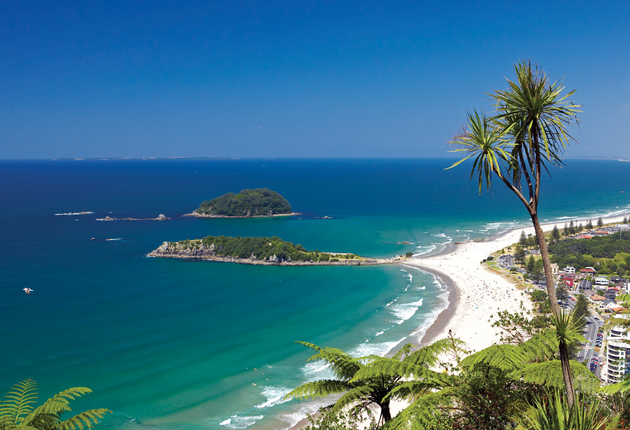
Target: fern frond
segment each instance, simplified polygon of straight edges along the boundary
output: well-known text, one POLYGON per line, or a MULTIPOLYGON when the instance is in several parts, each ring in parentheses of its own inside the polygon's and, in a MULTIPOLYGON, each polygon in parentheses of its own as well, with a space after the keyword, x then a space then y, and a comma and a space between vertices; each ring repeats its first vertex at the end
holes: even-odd
POLYGON ((330 364, 330 366, 336 377, 345 380, 351 379, 358 369, 362 367, 361 358, 355 358, 339 349, 327 347, 322 348, 310 343, 298 341, 295 342, 315 350, 317 353, 309 358, 308 361, 324 361, 330 364))
POLYGON ((408 343, 403 346, 392 358, 396 360, 401 360, 406 358, 411 355, 413 347, 415 346, 410 343, 408 343))
POLYGON ((321 380, 319 381, 309 382, 302 385, 293 390, 284 397, 284 399, 290 399, 294 398, 305 399, 310 399, 320 397, 325 397, 331 394, 335 394, 342 393, 353 388, 353 386, 344 381, 334 380, 321 380))
POLYGON ((388 430, 425 430, 431 424, 435 423, 438 407, 443 406, 450 406, 452 402, 450 398, 447 394, 448 390, 429 394, 420 398, 402 411, 398 416, 389 423, 388 430))
POLYGON ((354 405, 359 407, 356 409, 361 409, 361 406, 365 406, 368 404, 373 403, 369 398, 372 391, 371 387, 367 386, 357 386, 348 391, 338 399, 332 409, 333 412, 338 413, 342 411, 345 407, 354 405))
POLYGON ((427 384, 431 383, 435 386, 442 386, 448 375, 437 372, 420 365, 403 361, 403 362, 389 358, 379 357, 357 371, 350 382, 373 380, 379 378, 384 378, 393 381, 397 381, 403 378, 407 378, 417 380, 423 380, 427 384))
MULTIPOLYGON (((521 377, 526 383, 532 383, 561 390, 565 387, 562 370, 562 366, 560 360, 547 361, 549 362, 527 364, 525 367, 514 373, 521 377)), ((599 379, 582 364, 576 361, 570 361, 571 372, 575 388, 582 392, 592 392, 596 390, 599 385, 599 379)))
POLYGON ((513 371, 521 367, 527 358, 525 351, 519 346, 505 344, 500 345, 493 345, 465 358, 461 363, 461 368, 473 368, 481 365, 500 369, 508 372, 513 371))
POLYGON ((24 418, 23 423, 29 425, 43 415, 53 416, 58 417, 65 412, 71 411, 69 400, 73 400, 85 394, 93 392, 91 389, 84 387, 74 387, 63 391, 55 395, 37 408, 24 418))
POLYGON ((34 409, 32 405, 36 403, 38 396, 38 391, 37 384, 34 380, 28 379, 14 385, 6 395, 4 400, 0 404, 0 419, 6 423, 10 423, 14 425, 19 425, 23 421, 23 417, 29 415, 34 409))
POLYGON ((403 360, 404 362, 419 365, 426 367, 434 367, 438 362, 441 355, 446 354, 453 353, 453 347, 458 348, 463 348, 467 344, 459 339, 454 338, 452 339, 448 338, 446 339, 439 340, 429 345, 423 347, 414 352, 403 360))
POLYGON ((555 330, 551 329, 548 329, 531 337, 530 339, 520 345, 520 346, 528 356, 527 361, 539 361, 550 360, 554 358, 558 351, 559 345, 556 335, 555 330))
POLYGON ((434 388, 432 384, 428 384, 423 381, 408 381, 402 383, 397 386, 387 394, 384 398, 385 400, 398 399, 406 399, 414 401, 427 394, 431 392, 430 390, 434 388))
POLYGON ((606 386, 599 387, 601 388, 598 390, 605 394, 609 395, 613 395, 619 393, 626 393, 630 391, 630 379, 626 380, 606 386))
POLYGON ((102 418, 107 413, 113 413, 108 409, 101 408, 103 409, 95 409, 89 410, 75 416, 64 421, 61 421, 58 425, 58 430, 81 430, 85 427, 90 428, 98 424, 98 420, 102 418))

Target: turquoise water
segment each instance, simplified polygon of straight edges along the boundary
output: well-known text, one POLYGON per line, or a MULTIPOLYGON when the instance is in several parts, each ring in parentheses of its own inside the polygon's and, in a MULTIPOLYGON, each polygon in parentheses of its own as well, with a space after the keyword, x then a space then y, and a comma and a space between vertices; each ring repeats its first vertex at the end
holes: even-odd
MULTIPOLYGON (((480 197, 464 169, 444 171, 449 160, 357 160, 6 161, 0 161, 0 260, 2 335, 5 347, 0 353, 0 379, 5 390, 22 379, 33 378, 39 383, 43 399, 69 386, 89 386, 95 392, 76 403, 75 410, 104 406, 115 412, 103 422, 109 427, 153 426, 166 429, 227 428, 286 428, 318 404, 280 401, 285 392, 307 380, 325 377, 327 369, 306 362, 310 352, 293 342, 297 339, 341 348, 356 354, 386 353, 404 341, 416 342, 446 303, 446 289, 429 274, 403 266, 353 267, 267 267, 147 258, 146 254, 163 242, 212 235, 277 236, 313 249, 382 257, 411 251, 419 255, 439 250, 451 242, 490 235, 527 222, 526 214, 515 198, 498 187, 494 194, 480 197), (301 217, 241 220, 181 218, 202 201, 230 191, 266 186, 286 196, 301 217), (161 212, 173 219, 165 222, 97 222, 103 216, 153 218, 161 212), (86 210, 93 215, 53 216, 57 213, 86 210), (27 286, 36 291, 29 297, 21 290, 27 286), (413 245, 395 244, 407 240, 413 245)), ((541 218, 551 220, 624 211, 630 206, 629 163, 573 160, 544 184, 541 218)))

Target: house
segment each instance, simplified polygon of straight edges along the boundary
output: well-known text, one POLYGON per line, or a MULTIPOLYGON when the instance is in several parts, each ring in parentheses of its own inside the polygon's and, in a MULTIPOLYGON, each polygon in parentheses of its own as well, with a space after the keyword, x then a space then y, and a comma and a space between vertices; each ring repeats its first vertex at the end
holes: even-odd
POLYGON ((601 296, 597 294, 595 294, 588 298, 592 301, 592 302, 599 305, 601 303, 605 300, 605 297, 601 296))
POLYGON ((580 274, 587 275, 594 275, 596 272, 597 271, 593 268, 591 267, 587 267, 580 270, 580 274))
POLYGON ((551 264, 552 273, 554 276, 558 275, 559 269, 559 268, 558 264, 554 263, 551 264))
POLYGON ((605 299, 612 300, 614 300, 616 297, 618 292, 616 290, 612 289, 608 289, 604 294, 605 299))
POLYGON ((595 289, 601 289, 597 287, 608 287, 609 283, 609 279, 603 276, 600 276, 594 279, 594 284, 596 285, 595 289))
POLYGON ((576 291, 580 292, 581 291, 592 290, 592 285, 591 281, 585 280, 581 280, 578 285, 576 291))
POLYGON ((590 239, 594 236, 593 235, 587 234, 583 234, 578 237, 581 239, 590 239))
POLYGON ((566 266, 568 267, 564 268, 564 272, 568 274, 575 274, 576 272, 576 271, 575 267, 570 266, 566 266))

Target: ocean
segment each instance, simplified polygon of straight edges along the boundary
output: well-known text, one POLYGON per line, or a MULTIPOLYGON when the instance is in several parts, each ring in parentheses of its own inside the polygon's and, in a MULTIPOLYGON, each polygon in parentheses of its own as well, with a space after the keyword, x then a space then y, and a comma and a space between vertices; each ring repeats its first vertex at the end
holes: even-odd
MULTIPOLYGON (((416 344, 447 303, 447 288, 428 273, 402 265, 359 267, 269 267, 150 258, 145 255, 165 241, 199 238, 208 235, 279 237, 313 250, 351 253, 382 258, 411 251, 418 256, 440 251, 453 242, 487 237, 528 223, 527 213, 518 201, 497 182, 493 192, 480 195, 465 166, 445 171, 453 159, 260 159, 202 160, 118 160, 0 161, 0 261, 1 323, 0 380, 4 391, 27 377, 38 381, 41 401, 64 389, 82 385, 95 391, 73 403, 73 411, 102 407, 113 410, 101 425, 108 428, 211 429, 280 429, 289 427, 327 401, 284 401, 282 396, 301 383, 329 376, 327 367, 308 361, 311 351, 293 342, 301 341, 340 348, 355 355, 386 354, 408 342, 416 344), (266 219, 202 219, 183 217, 205 200, 230 192, 263 186, 283 194, 301 216, 266 219), (160 213, 172 219, 165 221, 95 221, 104 217, 153 218, 160 213), (56 215, 82 211, 94 212, 86 215, 56 215), (30 297, 21 289, 33 288, 30 297)), ((630 207, 629 164, 617 161, 567 160, 565 168, 552 170, 553 177, 544 179, 540 208, 541 220, 558 222, 560 227, 571 218, 625 212, 630 207)))

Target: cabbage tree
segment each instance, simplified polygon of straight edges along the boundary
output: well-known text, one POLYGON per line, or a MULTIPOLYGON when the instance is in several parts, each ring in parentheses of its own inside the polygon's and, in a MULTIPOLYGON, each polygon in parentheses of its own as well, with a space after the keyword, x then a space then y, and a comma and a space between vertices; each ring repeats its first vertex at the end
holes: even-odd
MULTIPOLYGON (((551 166, 563 166, 561 156, 573 139, 568 130, 570 124, 578 122, 577 115, 580 106, 568 100, 575 90, 563 95, 564 87, 561 81, 552 81, 539 66, 528 61, 522 61, 515 64, 516 80, 507 79, 508 89, 495 91, 489 94, 494 101, 496 112, 494 116, 487 116, 474 111, 468 114, 468 126, 450 142, 458 148, 453 151, 463 154, 463 158, 450 167, 454 167, 468 160, 473 161, 471 179, 476 177, 480 193, 484 186, 490 191, 494 179, 500 181, 517 196, 529 213, 540 249, 552 311, 560 319, 561 311, 557 301, 550 260, 543 231, 540 224, 538 210, 543 172, 551 166)), ((559 348, 569 404, 573 404, 574 393, 570 370, 568 350, 562 341, 559 348)))

